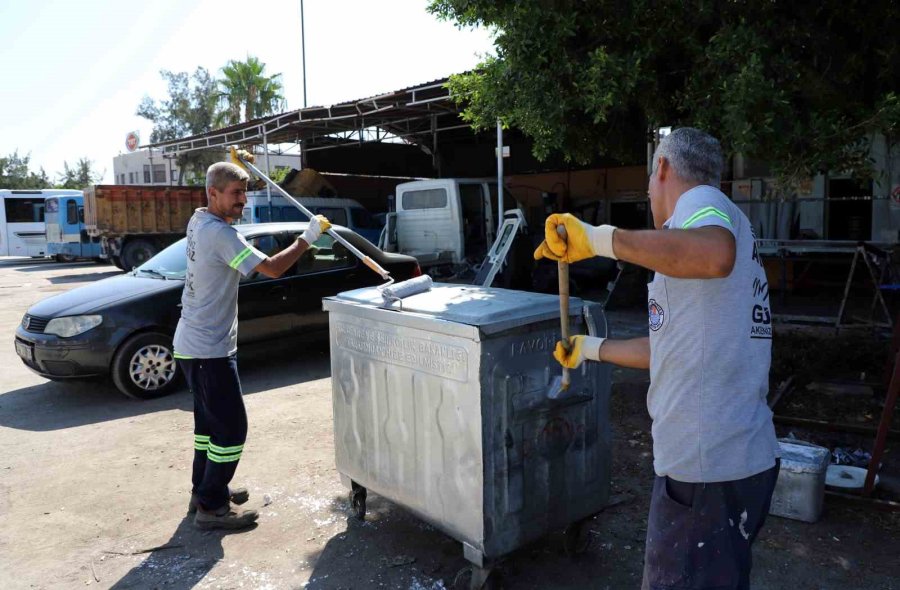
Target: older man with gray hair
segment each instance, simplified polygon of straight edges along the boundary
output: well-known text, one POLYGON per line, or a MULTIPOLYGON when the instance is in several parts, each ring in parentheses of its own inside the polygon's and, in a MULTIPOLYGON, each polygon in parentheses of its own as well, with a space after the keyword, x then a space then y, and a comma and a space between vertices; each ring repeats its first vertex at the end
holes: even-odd
POLYGON ((779 469, 780 453, 767 400, 772 335, 767 281, 748 218, 718 189, 723 162, 719 141, 698 129, 680 127, 662 139, 653 159, 648 191, 655 230, 622 230, 609 225, 591 226, 568 214, 551 215, 546 221, 545 238, 534 257, 575 262, 597 255, 622 260, 656 271, 648 290, 648 337, 625 340, 575 336, 567 343, 558 343, 554 355, 565 367, 577 368, 585 359, 650 370, 647 403, 652 422, 655 479, 652 493, 646 543, 643 588, 717 589, 748 588, 752 545, 766 518, 779 469), (558 225, 566 228, 565 239, 557 233, 558 225))
POLYGON ((253 526, 259 516, 255 510, 234 510, 231 504, 243 504, 250 496, 245 488, 228 488, 243 451, 248 427, 237 366, 238 290, 240 278, 256 272, 275 279, 296 263, 301 256, 331 225, 322 215, 311 219, 305 232, 290 246, 270 258, 255 248, 230 224, 241 217, 246 201, 248 173, 234 163, 220 162, 209 167, 206 180, 208 207, 197 209, 188 224, 186 235, 187 266, 180 319, 174 337, 174 355, 192 393, 194 402, 194 453, 191 497, 187 510, 199 528, 239 529, 253 526))

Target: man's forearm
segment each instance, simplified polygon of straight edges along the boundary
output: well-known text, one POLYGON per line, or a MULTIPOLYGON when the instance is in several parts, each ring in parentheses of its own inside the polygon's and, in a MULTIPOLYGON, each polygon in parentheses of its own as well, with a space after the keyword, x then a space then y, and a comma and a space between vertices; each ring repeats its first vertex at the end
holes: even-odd
POLYGON ((733 235, 726 229, 719 227, 706 227, 697 229, 679 230, 629 230, 617 229, 613 236, 613 248, 617 258, 675 278, 718 278, 728 276, 733 268, 735 253, 735 241, 733 235))
POLYGON ((649 369, 650 363, 650 346, 648 337, 623 340, 615 340, 609 339, 604 341, 599 352, 601 361, 624 367, 642 369, 649 369))
POLYGON ((291 245, 280 252, 270 257, 265 261, 259 265, 259 271, 263 274, 272 278, 278 278, 294 265, 309 247, 309 246, 304 240, 298 239, 291 245))

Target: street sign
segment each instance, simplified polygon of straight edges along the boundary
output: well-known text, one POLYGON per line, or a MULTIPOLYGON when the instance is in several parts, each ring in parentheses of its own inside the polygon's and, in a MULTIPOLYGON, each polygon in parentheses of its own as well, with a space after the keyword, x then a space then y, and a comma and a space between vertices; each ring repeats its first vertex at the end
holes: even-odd
POLYGON ((126 139, 126 147, 129 152, 134 152, 137 148, 139 144, 139 137, 138 132, 132 131, 127 134, 126 139))

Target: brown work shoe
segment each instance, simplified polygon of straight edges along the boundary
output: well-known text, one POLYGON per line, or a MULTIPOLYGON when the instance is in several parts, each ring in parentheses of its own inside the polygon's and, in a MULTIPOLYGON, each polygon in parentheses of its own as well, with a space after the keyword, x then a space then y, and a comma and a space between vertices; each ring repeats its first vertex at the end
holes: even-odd
MULTIPOLYGON (((237 488, 229 488, 229 500, 232 504, 241 505, 245 503, 249 500, 249 493, 248 489, 243 487, 237 488)), ((192 514, 196 513, 199 502, 197 495, 193 492, 189 501, 188 514, 192 514)))
POLYGON ((259 516, 257 510, 242 510, 237 512, 231 508, 230 504, 227 504, 216 511, 208 511, 199 506, 194 519, 195 526, 202 529, 229 529, 234 530, 248 528, 255 524, 259 516))

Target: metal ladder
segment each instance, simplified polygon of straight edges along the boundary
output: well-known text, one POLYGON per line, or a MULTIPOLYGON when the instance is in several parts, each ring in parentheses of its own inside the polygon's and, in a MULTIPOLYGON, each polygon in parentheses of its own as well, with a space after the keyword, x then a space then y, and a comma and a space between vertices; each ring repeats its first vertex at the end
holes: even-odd
POLYGON ((522 211, 518 209, 505 211, 503 224, 501 226, 497 237, 480 267, 473 282, 475 286, 490 287, 496 276, 505 264, 507 256, 517 233, 525 231, 527 225, 522 211))

